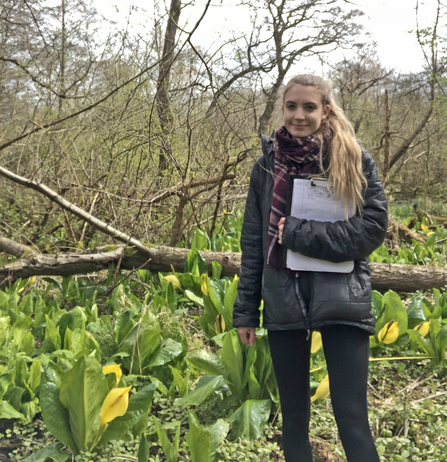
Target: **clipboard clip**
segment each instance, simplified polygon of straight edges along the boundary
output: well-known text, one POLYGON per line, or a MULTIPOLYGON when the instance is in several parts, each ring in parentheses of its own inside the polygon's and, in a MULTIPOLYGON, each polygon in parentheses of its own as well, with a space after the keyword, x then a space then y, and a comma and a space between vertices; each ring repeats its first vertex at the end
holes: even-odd
POLYGON ((327 180, 323 179, 318 179, 310 178, 310 183, 312 187, 315 187, 320 186, 320 187, 327 184, 327 180), (323 182, 323 185, 321 184, 318 184, 318 180, 321 183, 323 182))

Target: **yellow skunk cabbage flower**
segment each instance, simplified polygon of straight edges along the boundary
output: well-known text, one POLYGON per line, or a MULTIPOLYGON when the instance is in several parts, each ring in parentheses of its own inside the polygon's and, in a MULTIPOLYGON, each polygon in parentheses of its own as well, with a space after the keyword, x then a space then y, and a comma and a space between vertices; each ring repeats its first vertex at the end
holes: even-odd
POLYGON ((225 321, 222 315, 221 314, 217 314, 219 315, 217 316, 214 324, 214 328, 217 334, 219 334, 225 332, 225 321))
POLYGON ((234 281, 240 280, 239 279, 239 278, 237 274, 235 274, 233 280, 234 281))
POLYGON ((28 289, 32 287, 35 282, 37 277, 36 276, 32 276, 34 277, 29 278, 25 285, 21 288, 19 289, 17 293, 20 293, 26 289, 28 289))
POLYGON ((173 285, 175 289, 181 289, 181 285, 178 278, 174 275, 166 275, 168 276, 164 276, 164 280, 168 283, 171 282, 173 285))
POLYGON ((430 325, 430 324, 429 320, 428 322, 423 322, 414 328, 415 331, 419 332, 419 334, 423 337, 424 337, 428 334, 430 325))
POLYGON ((399 324, 393 320, 391 320, 381 329, 378 335, 378 340, 386 344, 390 344, 396 341, 399 335, 399 324))
POLYGON ((129 391, 131 388, 131 386, 124 388, 116 388, 112 389, 106 397, 103 403, 101 410, 101 427, 109 423, 117 417, 122 416, 126 413, 128 407, 129 391))
POLYGON ((208 295, 207 282, 207 276, 206 274, 202 274, 201 276, 202 282, 201 289, 204 295, 208 295))
POLYGON ((108 366, 103 367, 102 371, 104 375, 106 375, 110 373, 115 373, 116 379, 116 384, 117 386, 122 376, 122 373, 120 365, 110 365, 108 366))
POLYGON ((311 352, 312 354, 318 352, 322 345, 322 337, 320 332, 313 331, 312 335, 311 348, 311 352))
POLYGON ((326 375, 323 379, 318 386, 314 395, 311 399, 311 403, 312 403, 318 399, 322 399, 326 398, 329 394, 330 393, 329 384, 329 375, 326 375))

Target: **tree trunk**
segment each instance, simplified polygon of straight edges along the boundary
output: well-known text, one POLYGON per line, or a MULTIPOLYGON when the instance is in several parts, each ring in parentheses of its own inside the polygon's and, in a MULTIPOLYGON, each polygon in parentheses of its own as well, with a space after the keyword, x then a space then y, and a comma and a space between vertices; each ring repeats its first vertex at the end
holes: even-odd
POLYGON ((385 187, 390 166, 390 119, 391 115, 388 90, 389 89, 385 88, 385 118, 384 151, 384 156, 382 176, 382 181, 383 187, 385 187))
POLYGON ((276 102, 278 97, 278 93, 281 86, 284 80, 285 72, 279 74, 276 80, 269 93, 267 103, 263 113, 260 117, 259 122, 258 134, 270 135, 269 130, 269 126, 276 102))
POLYGON ((168 169, 169 163, 169 159, 171 155, 171 146, 169 137, 172 127, 172 123, 173 119, 170 106, 169 89, 169 83, 171 68, 174 58, 173 54, 174 50, 176 31, 181 9, 181 0, 171 0, 169 15, 166 31, 162 59, 160 65, 157 86, 156 103, 162 136, 161 149, 159 155, 159 169, 161 174, 168 169))
MULTIPOLYGON (((146 252, 120 245, 112 245, 97 249, 91 253, 75 254, 42 255, 35 253, 28 255, 13 263, 0 268, 0 286, 11 283, 19 278, 27 278, 33 276, 64 276, 90 273, 105 269, 111 264, 117 264, 122 252, 125 252, 121 262, 121 269, 132 270, 140 267, 155 272, 172 272, 171 265, 178 272, 182 273, 189 249, 185 249, 163 246, 148 246, 146 252)), ((393 290, 401 292, 413 292, 417 290, 430 290, 434 288, 444 288, 447 284, 447 269, 429 266, 406 265, 371 263, 371 280, 373 288, 380 291, 393 290)), ((241 254, 230 252, 201 252, 203 258, 207 261, 209 272, 212 272, 212 261, 216 261, 222 265, 222 275, 233 276, 240 271, 241 254)), ((12 245, 8 239, 0 238, 0 251, 8 252, 12 245)))

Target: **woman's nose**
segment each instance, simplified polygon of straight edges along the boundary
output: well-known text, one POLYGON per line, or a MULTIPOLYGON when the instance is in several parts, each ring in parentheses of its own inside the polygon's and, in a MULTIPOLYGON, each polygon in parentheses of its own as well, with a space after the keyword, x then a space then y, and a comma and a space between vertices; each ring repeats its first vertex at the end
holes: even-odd
POLYGON ((295 119, 300 119, 298 120, 304 119, 304 112, 302 108, 297 108, 295 112, 295 119))

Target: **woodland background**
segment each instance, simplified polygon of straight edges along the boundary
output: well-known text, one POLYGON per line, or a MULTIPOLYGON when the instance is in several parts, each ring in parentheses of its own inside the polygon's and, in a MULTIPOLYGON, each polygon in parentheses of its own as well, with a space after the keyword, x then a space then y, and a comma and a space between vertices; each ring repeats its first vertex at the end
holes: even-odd
MULTIPOLYGON (((104 222, 143 241, 185 246, 193 226, 207 227, 212 237, 218 218, 242 211, 252 165, 260 154, 259 133, 268 134, 281 123, 281 90, 293 66, 314 54, 329 61, 330 49, 344 47, 358 50, 354 59, 332 63, 328 77, 333 80, 337 99, 350 118, 358 137, 375 159, 390 201, 422 198, 446 201, 446 77, 445 6, 437 1, 437 19, 430 28, 414 31, 426 56, 426 68, 422 72, 403 74, 382 67, 372 45, 355 41, 360 28, 355 22, 362 13, 343 1, 312 0, 304 2, 252 1, 253 19, 245 36, 226 41, 212 57, 189 40, 198 24, 190 24, 188 30, 179 30, 176 23, 190 4, 172 0, 166 12, 163 4, 158 5, 159 16, 151 19, 145 31, 117 30, 104 37, 104 21, 90 0, 48 2, 41 0, 5 0, 0 7, 0 165, 9 172, 44 185, 104 222)), ((1 234, 29 245, 36 245, 44 252, 95 247, 105 240, 91 226, 34 192, 18 186, 2 171, 0 194, 1 234)), ((199 21, 206 21, 208 2, 199 21)))

